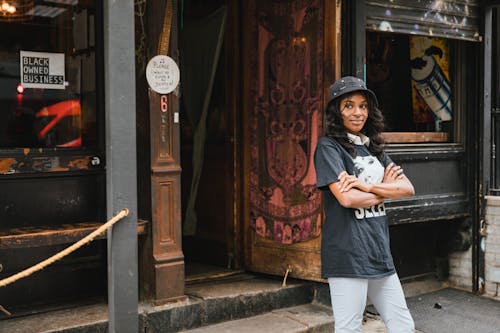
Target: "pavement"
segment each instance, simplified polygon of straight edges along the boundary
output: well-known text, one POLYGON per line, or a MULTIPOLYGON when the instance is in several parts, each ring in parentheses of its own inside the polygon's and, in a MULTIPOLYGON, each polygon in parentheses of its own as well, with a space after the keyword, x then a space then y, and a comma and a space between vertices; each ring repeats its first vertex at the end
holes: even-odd
MULTIPOLYGON (((500 298, 494 298, 482 295, 477 295, 465 290, 450 288, 443 288, 435 291, 407 298, 407 303, 414 320, 416 328, 416 333, 496 333, 500 332, 500 298)), ((363 333, 385 333, 386 331, 383 323, 373 307, 369 306, 367 309, 367 319, 363 327, 363 333)))
POLYGON ((496 333, 500 332, 500 299, 477 295, 464 290, 445 288, 440 290, 410 298, 406 301, 413 316, 417 329, 425 333, 496 333))

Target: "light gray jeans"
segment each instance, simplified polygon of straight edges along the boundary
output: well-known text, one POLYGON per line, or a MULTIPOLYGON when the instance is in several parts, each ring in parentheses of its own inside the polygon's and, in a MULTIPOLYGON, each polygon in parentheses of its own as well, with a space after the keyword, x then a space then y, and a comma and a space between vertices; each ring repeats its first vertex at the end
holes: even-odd
POLYGON ((366 305, 367 297, 375 307, 380 315, 385 324, 388 333, 412 333, 415 331, 414 322, 407 306, 399 278, 396 273, 393 275, 379 279, 337 278, 328 278, 335 324, 335 333, 362 333, 362 325, 363 315, 366 305))

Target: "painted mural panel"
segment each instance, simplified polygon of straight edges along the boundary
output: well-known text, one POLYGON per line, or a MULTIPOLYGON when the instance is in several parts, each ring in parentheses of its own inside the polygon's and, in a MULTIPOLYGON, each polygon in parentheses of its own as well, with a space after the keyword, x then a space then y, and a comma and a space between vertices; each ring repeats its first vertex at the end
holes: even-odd
POLYGON ((289 244, 307 241, 320 236, 321 224, 321 198, 315 186, 315 172, 313 166, 313 153, 321 127, 322 97, 322 57, 323 48, 322 3, 318 0, 274 1, 255 1, 256 16, 254 24, 255 48, 251 48, 251 87, 250 144, 250 222, 258 236, 283 244, 289 244))

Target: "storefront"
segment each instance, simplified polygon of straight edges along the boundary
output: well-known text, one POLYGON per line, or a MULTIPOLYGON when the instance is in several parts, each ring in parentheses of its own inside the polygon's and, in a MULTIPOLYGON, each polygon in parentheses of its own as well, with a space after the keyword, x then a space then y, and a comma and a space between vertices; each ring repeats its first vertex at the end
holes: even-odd
MULTIPOLYGON (((51 255, 86 233, 106 217, 106 200, 104 130, 102 17, 102 7, 95 1, 76 1, 40 4, 32 1, 2 2, 2 12, 0 16, 0 29, 2 36, 0 44, 0 135, 1 229, 0 257, 3 277, 13 274, 51 255)), ((106 285, 106 245, 101 241, 97 241, 88 247, 32 278, 0 290, 3 305, 19 311, 37 304, 52 304, 105 295, 106 285)))
MULTIPOLYGON (((221 3, 206 5, 194 1, 185 3, 185 32, 190 30, 189 21, 209 16, 225 4, 227 15, 225 37, 213 80, 213 95, 206 117, 207 130, 205 158, 199 185, 197 232, 185 236, 183 249, 187 262, 198 255, 217 265, 312 279, 318 279, 321 212, 317 200, 310 160, 315 141, 320 132, 325 88, 340 74, 355 74, 365 79, 381 98, 388 125, 386 136, 390 153, 416 184, 417 193, 415 197, 390 203, 394 251, 401 277, 437 274, 446 279, 448 252, 468 247, 467 240, 457 239, 464 229, 477 233, 479 200, 477 196, 479 164, 479 152, 475 149, 482 135, 477 125, 481 114, 481 7, 475 1, 464 4, 453 2, 418 4, 407 2, 369 2, 365 3, 308 1, 273 2, 248 1, 240 5, 221 3), (219 255, 211 256, 207 248, 218 249, 219 255), (241 26, 231 20, 243 14, 241 26), (433 80, 422 76, 430 73, 439 76, 433 80), (188 243, 199 244, 198 254, 188 243), (428 95, 434 89, 443 95, 428 95), (223 193, 230 196, 216 197, 213 193, 223 193)), ((189 110, 183 108, 181 103, 182 188, 191 183, 190 151, 195 145, 189 110)), ((190 36, 205 36, 208 29, 200 29, 190 36)), ((180 45, 181 62, 188 51, 180 45)), ((181 202, 188 203, 188 188, 184 193, 181 202)), ((193 221, 183 220, 184 227, 193 221)))
MULTIPOLYGON (((484 160, 480 147, 486 134, 481 127, 484 110, 482 106, 484 38, 482 8, 477 1, 334 1, 312 0, 270 1, 142 1, 135 2, 135 72, 136 101, 137 159, 120 162, 137 165, 138 257, 140 298, 159 304, 184 297, 184 284, 250 271, 319 281, 322 210, 311 157, 322 128, 326 91, 331 82, 342 75, 358 75, 377 93, 388 125, 385 135, 391 157, 401 164, 415 185, 416 197, 388 202, 393 252, 400 278, 436 275, 446 280, 449 251, 474 247, 473 286, 481 278, 478 247, 484 160), (167 95, 153 91, 146 80, 147 61, 159 54, 170 56, 180 66, 181 84, 167 95), (473 237, 472 242, 457 238, 464 231, 473 237)), ((18 10, 16 16, 0 15, 0 86, 0 221, 0 277, 8 276, 50 255, 89 232, 109 217, 109 174, 117 164, 108 164, 110 145, 108 125, 121 119, 106 116, 106 106, 109 102, 104 74, 112 59, 105 58, 105 12, 99 1, 27 1, 31 6, 18 10)), ((98 301, 106 298, 106 241, 100 239, 47 270, 0 291, 1 304, 20 314, 35 307, 98 301)))

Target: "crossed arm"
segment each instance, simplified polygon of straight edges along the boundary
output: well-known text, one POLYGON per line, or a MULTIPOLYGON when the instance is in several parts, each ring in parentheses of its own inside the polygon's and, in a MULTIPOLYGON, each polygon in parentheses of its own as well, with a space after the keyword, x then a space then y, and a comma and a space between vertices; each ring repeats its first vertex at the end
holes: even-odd
POLYGON ((341 205, 347 208, 366 208, 381 203, 388 198, 393 199, 411 196, 414 194, 414 188, 411 182, 402 172, 402 168, 391 163, 384 169, 384 177, 382 182, 377 184, 368 184, 361 182, 355 175, 350 175, 344 170, 338 177, 339 181, 329 185, 329 188, 341 205))

